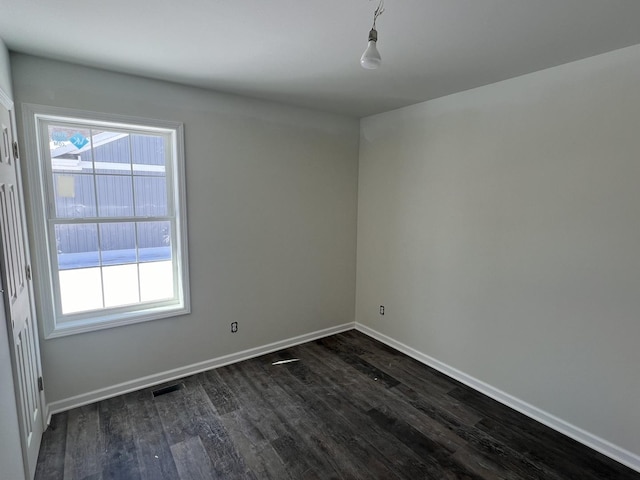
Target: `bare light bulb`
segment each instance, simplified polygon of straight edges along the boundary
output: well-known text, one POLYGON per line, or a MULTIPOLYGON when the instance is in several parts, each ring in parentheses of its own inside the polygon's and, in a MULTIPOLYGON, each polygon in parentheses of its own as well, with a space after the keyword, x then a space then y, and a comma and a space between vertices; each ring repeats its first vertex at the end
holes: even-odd
POLYGON ((379 67, 381 63, 381 57, 376 45, 377 41, 377 31, 373 27, 369 34, 368 45, 360 60, 361 66, 366 69, 375 69, 379 67))

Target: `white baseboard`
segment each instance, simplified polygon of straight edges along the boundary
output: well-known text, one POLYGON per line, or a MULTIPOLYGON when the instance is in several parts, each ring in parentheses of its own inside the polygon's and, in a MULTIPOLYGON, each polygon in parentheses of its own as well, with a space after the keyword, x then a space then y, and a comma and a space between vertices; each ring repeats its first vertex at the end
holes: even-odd
POLYGON ((355 329, 423 363, 517 411, 583 444, 605 455, 634 470, 640 472, 640 456, 588 432, 496 388, 440 361, 360 323, 355 323, 355 329))
POLYGON ((353 328, 419 361, 521 413, 635 470, 640 472, 640 456, 588 432, 496 388, 440 361, 362 324, 349 323, 333 327, 216 358, 93 391, 47 404, 45 408, 45 417, 49 425, 52 415, 61 412, 109 398, 227 365, 353 329, 353 328))
POLYGON ((52 415, 78 407, 159 384, 245 360, 286 348, 349 330, 354 329, 354 322, 336 326, 283 340, 258 347, 219 357, 194 364, 140 378, 53 402, 46 405, 45 411, 48 425, 52 415))

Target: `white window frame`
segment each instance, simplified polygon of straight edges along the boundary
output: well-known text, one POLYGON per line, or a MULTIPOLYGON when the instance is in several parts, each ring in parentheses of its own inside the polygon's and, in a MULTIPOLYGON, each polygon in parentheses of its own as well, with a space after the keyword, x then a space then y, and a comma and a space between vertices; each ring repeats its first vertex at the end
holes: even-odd
POLYGON ((93 331, 190 313, 190 295, 188 266, 186 192, 184 149, 184 128, 182 123, 48 106, 25 104, 23 108, 23 118, 27 158, 27 180, 30 202, 30 221, 33 232, 32 237, 36 295, 40 300, 39 318, 43 319, 45 339, 93 331), (58 283, 57 259, 52 258, 49 222, 52 196, 49 191, 51 170, 47 165, 49 144, 48 137, 42 138, 41 125, 50 122, 72 122, 97 128, 123 130, 134 133, 160 133, 171 140, 165 149, 168 160, 167 176, 168 182, 167 198, 169 207, 168 217, 173 226, 171 246, 176 296, 170 300, 63 315, 58 283))

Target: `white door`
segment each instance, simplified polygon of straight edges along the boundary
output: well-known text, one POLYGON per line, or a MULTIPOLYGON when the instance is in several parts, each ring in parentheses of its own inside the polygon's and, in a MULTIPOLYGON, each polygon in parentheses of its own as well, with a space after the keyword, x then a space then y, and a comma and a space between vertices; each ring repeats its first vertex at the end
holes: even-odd
POLYGON ((31 289, 29 283, 31 275, 28 260, 28 252, 24 242, 24 231, 23 204, 18 162, 14 131, 15 121, 12 102, 0 91, 0 189, 0 272, 9 338, 13 340, 12 350, 12 359, 22 441, 23 459, 30 478, 34 476, 38 453, 44 428, 43 406, 37 327, 33 313, 31 289))

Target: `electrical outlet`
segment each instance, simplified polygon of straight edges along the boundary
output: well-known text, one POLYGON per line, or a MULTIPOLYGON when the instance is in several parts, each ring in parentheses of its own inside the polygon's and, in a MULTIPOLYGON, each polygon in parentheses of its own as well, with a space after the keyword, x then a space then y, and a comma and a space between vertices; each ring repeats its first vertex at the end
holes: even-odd
POLYGON ((379 310, 380 315, 384 315, 385 313, 385 307, 384 305, 380 305, 379 310))
POLYGON ((236 321, 231 323, 231 331, 232 333, 236 333, 238 330, 238 322, 236 321))

